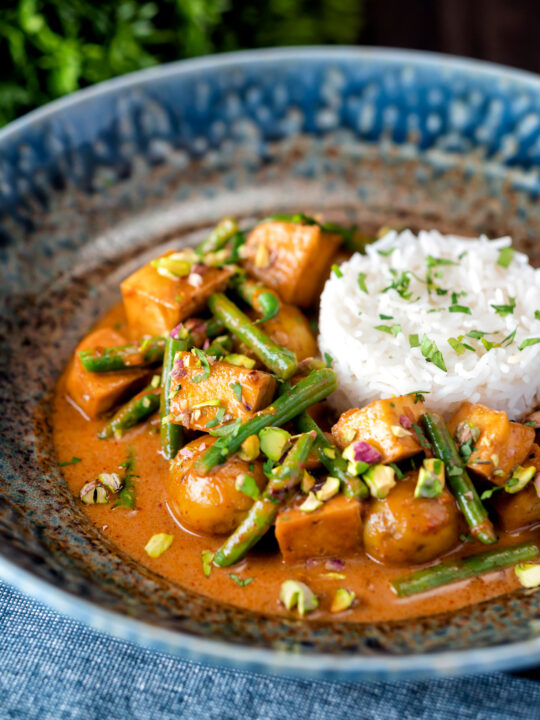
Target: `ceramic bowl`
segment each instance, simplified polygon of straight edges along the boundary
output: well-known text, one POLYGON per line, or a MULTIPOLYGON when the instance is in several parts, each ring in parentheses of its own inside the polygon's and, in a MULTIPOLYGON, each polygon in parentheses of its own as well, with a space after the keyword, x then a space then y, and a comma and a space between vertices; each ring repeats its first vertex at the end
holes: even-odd
POLYGON ((119 298, 118 281, 160 245, 196 242, 225 213, 244 218, 288 210, 323 211, 328 219, 359 221, 368 231, 383 224, 433 228, 465 234, 512 235, 517 246, 539 263, 540 207, 540 81, 535 76, 477 62, 398 51, 337 48, 307 48, 238 53, 178 63, 137 73, 81 92, 28 115, 0 132, 0 399, 0 577, 63 612, 123 638, 186 657, 279 673, 337 678, 394 678, 523 666, 540 660, 539 595, 520 592, 452 614, 403 622, 357 625, 334 621, 311 623, 243 611, 185 590, 140 567, 101 537, 73 500, 54 461, 48 412, 54 383, 79 339, 105 308, 119 298))

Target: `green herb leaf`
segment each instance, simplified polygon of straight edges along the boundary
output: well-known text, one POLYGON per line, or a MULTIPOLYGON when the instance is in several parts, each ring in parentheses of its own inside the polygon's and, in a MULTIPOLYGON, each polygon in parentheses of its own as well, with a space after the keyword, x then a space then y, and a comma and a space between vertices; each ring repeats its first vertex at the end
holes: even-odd
POLYGON ((73 465, 79 463, 83 459, 73 456, 71 460, 67 461, 59 462, 57 466, 61 467, 73 465))
POLYGON ((413 396, 414 404, 417 404, 418 402, 422 402, 426 401, 424 395, 430 393, 430 391, 414 391, 407 393, 407 395, 412 396, 413 396))
POLYGON ((534 314, 535 319, 540 320, 540 310, 536 310, 534 314))
POLYGON ((259 498, 260 494, 259 488, 253 476, 247 473, 242 473, 237 476, 235 485, 236 489, 251 498, 255 500, 259 498))
POLYGON ((379 254, 382 256, 387 257, 391 255, 395 250, 396 248, 394 247, 392 247, 387 250, 377 250, 378 254, 379 254))
POLYGON ((462 542, 469 543, 474 543, 474 540, 470 535, 461 533, 459 536, 459 538, 462 542))
POLYGON ((536 337, 538 338, 529 338, 525 340, 518 346, 518 350, 521 351, 528 347, 533 346, 539 343, 540 343, 540 337, 536 337))
POLYGON ((440 266, 455 266, 459 264, 458 262, 449 259, 439 258, 428 255, 426 258, 426 262, 429 269, 440 266))
POLYGON ((121 508, 134 509, 136 502, 136 493, 135 480, 138 476, 134 473, 135 461, 133 450, 129 449, 127 459, 119 466, 124 469, 124 474, 122 478, 122 488, 116 497, 116 501, 111 509, 121 508))
POLYGON ((507 347, 513 343, 517 330, 517 326, 512 333, 511 333, 503 339, 500 343, 501 347, 507 347))
POLYGON ((421 343, 420 342, 419 335, 417 334, 411 334, 408 336, 409 342, 409 344, 411 348, 419 347, 421 343))
POLYGON ((230 384, 230 386, 237 400, 240 402, 242 401, 242 387, 240 383, 238 382, 234 382, 230 384))
POLYGON ((205 426, 207 428, 211 428, 215 427, 220 424, 223 420, 226 411, 224 407, 220 407, 217 411, 216 416, 208 422, 205 426))
POLYGON ((382 320, 392 320, 393 318, 393 316, 381 314, 379 314, 379 318, 382 320))
POLYGON ((452 305, 448 308, 449 312, 456 313, 461 313, 465 314, 472 315, 471 309, 467 306, 459 305, 452 305))
POLYGON ((199 359, 204 369, 203 373, 193 378, 191 382, 198 383, 206 380, 210 375, 211 369, 206 354, 198 348, 193 348, 192 351, 199 359))
POLYGON ((508 268, 515 254, 515 250, 511 247, 507 247, 500 250, 497 261, 498 265, 504 268, 508 268))
POLYGON ((240 578, 237 574, 233 573, 229 573, 229 577, 240 587, 244 587, 250 584, 256 578, 252 577, 244 578, 240 578))
POLYGON ((490 305, 502 318, 513 313, 516 306, 515 297, 509 297, 509 304, 503 305, 492 304, 490 305))
POLYGON ((446 373, 447 370, 442 353, 439 350, 435 342, 429 339, 424 333, 421 344, 421 352, 428 362, 432 362, 437 367, 446 373))
POLYGON ((492 495, 496 492, 503 489, 504 486, 493 486, 495 487, 486 490, 481 494, 480 498, 481 500, 485 500, 491 498, 492 495))
POLYGON ((341 270, 338 265, 334 264, 333 264, 331 269, 335 276, 339 278, 343 277, 343 274, 341 270))
POLYGON ((394 324, 390 326, 386 325, 381 325, 375 326, 375 329, 396 336, 401 332, 401 324, 394 324))
POLYGON ((448 338, 448 342, 457 355, 461 355, 467 350, 467 345, 452 337, 448 338))
POLYGON ((215 554, 209 550, 202 550, 201 555, 203 573, 207 578, 210 577, 211 572, 212 568, 212 564, 215 554))
POLYGON ((328 368, 332 367, 333 362, 334 362, 333 358, 329 353, 325 352, 324 355, 326 363, 326 365, 328 368))
POLYGON ((368 294, 368 290, 366 284, 366 277, 367 277, 366 273, 360 272, 358 275, 358 280, 357 280, 359 288, 365 293, 368 294))

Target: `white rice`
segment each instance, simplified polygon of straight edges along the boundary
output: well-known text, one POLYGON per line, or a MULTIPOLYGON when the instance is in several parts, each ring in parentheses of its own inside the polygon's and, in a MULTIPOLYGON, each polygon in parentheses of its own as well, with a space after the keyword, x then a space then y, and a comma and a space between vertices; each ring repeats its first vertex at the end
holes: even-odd
POLYGON ((516 251, 507 269, 497 263, 501 249, 512 244, 508 237, 491 241, 484 237, 474 240, 424 231, 417 237, 408 230, 399 234, 393 231, 367 248, 367 255, 356 254, 340 266, 342 277, 332 273, 321 296, 319 345, 322 352, 332 355, 339 388, 329 399, 338 411, 362 406, 375 399, 426 390, 426 405, 448 416, 465 400, 506 411, 511 419, 520 419, 540 403, 540 343, 518 350, 519 345, 527 339, 540 337, 540 320, 535 317, 535 311, 540 311, 540 270, 531 266, 526 255, 516 251), (409 335, 427 336, 443 355, 446 372, 427 360, 419 347, 411 347, 409 335), (442 273, 433 279, 446 294, 428 293, 426 282, 427 256, 452 260, 458 264, 434 266, 431 273, 442 273), (407 292, 412 292, 410 299, 405 299, 394 289, 382 292, 392 281, 391 270, 413 272, 407 292), (485 340, 498 344, 515 330, 515 338, 503 347, 484 348, 481 340, 467 337, 467 333, 475 330, 487 333, 485 340), (462 342, 475 348, 458 354, 448 343, 448 339, 462 337, 462 342), (502 317, 491 305, 508 305, 512 296, 515 300, 514 312, 502 317), (453 303, 468 307, 472 313, 449 312, 453 293, 464 293, 453 303), (365 273, 368 295, 361 290, 358 283, 359 273, 365 273), (377 325, 394 326, 395 335, 376 329, 377 325), (392 250, 391 255, 379 253, 392 250))

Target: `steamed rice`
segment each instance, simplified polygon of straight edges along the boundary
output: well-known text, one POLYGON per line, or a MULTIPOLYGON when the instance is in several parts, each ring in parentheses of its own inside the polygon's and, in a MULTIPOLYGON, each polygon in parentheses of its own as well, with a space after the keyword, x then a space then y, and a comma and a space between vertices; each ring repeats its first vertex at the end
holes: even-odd
POLYGON ((448 415, 465 399, 507 412, 511 419, 520 419, 540 403, 540 343, 517 349, 526 339, 540 338, 540 321, 534 314, 540 310, 540 270, 531 266, 526 255, 515 252, 507 268, 498 264, 501 249, 509 247, 512 241, 507 237, 491 241, 484 237, 475 240, 423 231, 417 237, 408 230, 399 234, 392 232, 367 248, 367 255, 356 254, 340 266, 341 277, 333 272, 321 296, 319 345, 322 352, 331 355, 338 380, 338 389, 329 400, 339 412, 351 407, 360 407, 376 399, 418 391, 426 391, 426 406, 448 415), (442 354, 446 371, 426 359, 420 346, 412 347, 416 342, 415 334, 420 342, 425 335, 442 354), (431 270, 433 282, 440 287, 428 294, 426 278, 428 257, 453 261, 455 265, 437 264, 431 270), (481 331, 487 348, 506 339, 506 346, 487 349, 480 338, 466 336, 472 331, 481 331), (515 301, 514 311, 495 310, 492 305, 512 307, 512 297, 515 301), (365 273, 366 294, 359 285, 359 273, 365 273), (467 308, 470 313, 449 311, 450 305, 467 308), (381 292, 394 281, 399 288, 381 292), (457 344, 458 352, 449 345, 449 337, 457 344))

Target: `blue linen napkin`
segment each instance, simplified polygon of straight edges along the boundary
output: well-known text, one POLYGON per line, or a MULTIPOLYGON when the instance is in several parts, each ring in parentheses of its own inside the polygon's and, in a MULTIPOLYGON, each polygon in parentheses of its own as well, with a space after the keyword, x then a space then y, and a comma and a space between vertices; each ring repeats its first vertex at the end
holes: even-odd
POLYGON ((92 630, 27 598, 8 586, 0 583, 0 720, 275 720, 463 720, 515 720, 540 718, 540 684, 528 679, 498 674, 421 682, 383 683, 336 683, 278 678, 228 669, 217 669, 137 647, 92 630))

